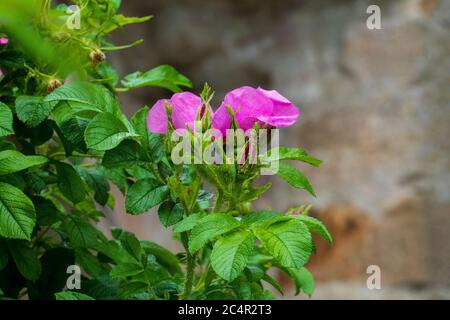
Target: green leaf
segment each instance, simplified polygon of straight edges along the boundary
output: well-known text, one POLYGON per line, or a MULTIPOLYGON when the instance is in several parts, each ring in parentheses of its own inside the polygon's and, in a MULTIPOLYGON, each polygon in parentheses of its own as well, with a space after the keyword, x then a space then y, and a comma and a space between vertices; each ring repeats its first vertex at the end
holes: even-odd
POLYGON ((29 240, 34 227, 36 220, 35 208, 31 200, 19 189, 7 183, 0 182, 0 235, 7 238, 24 239, 29 240))
POLYGON ((89 122, 88 120, 77 116, 75 116, 61 124, 60 128, 62 133, 67 141, 77 150, 81 152, 87 152, 87 147, 84 138, 84 133, 89 122))
POLYGON ((67 292, 63 292, 55 293, 56 300, 95 300, 95 299, 85 294, 84 294, 77 292, 65 291, 67 292))
POLYGON ((82 201, 85 197, 86 193, 84 187, 83 181, 77 171, 69 164, 61 162, 57 162, 56 165, 58 181, 58 186, 61 191, 68 199, 74 203, 78 203, 82 201))
POLYGON ((134 134, 129 132, 127 128, 120 120, 110 113, 100 113, 94 117, 85 130, 85 139, 87 147, 90 148, 103 151, 112 149, 121 143, 121 141, 129 137, 137 136, 134 134))
POLYGON ((266 272, 261 279, 265 281, 274 287, 280 294, 284 295, 284 291, 282 286, 274 279, 269 275, 266 272))
POLYGON ((199 220, 200 220, 206 215, 202 213, 195 213, 188 216, 184 219, 174 225, 174 227, 173 231, 179 233, 184 232, 190 230, 195 227, 199 220))
POLYGON ((239 197, 239 201, 242 202, 253 201, 258 199, 272 186, 272 182, 270 182, 258 188, 250 187, 242 193, 239 197))
POLYGON ((4 151, 0 151, 0 175, 8 174, 23 170, 30 167, 44 164, 49 160, 43 156, 27 156, 15 150, 6 150, 4 151))
MULTIPOLYGON (((135 17, 127 17, 121 14, 117 14, 110 19, 104 22, 102 26, 99 28, 102 32, 103 36, 111 32, 116 29, 126 25, 128 24, 132 24, 145 22, 151 19, 152 17, 153 16, 135 17)), ((120 1, 114 0, 113 3, 120 3, 120 1)), ((118 7, 117 4, 114 4, 115 7, 118 7)))
POLYGON ((138 214, 143 213, 147 211, 153 207, 163 202, 167 197, 169 192, 167 186, 158 184, 152 179, 145 179, 138 181, 129 188, 126 195, 126 200, 125 204, 127 212, 134 214, 138 214))
POLYGON ((221 238, 215 243, 211 256, 211 263, 214 270, 220 277, 228 281, 231 281, 237 277, 244 270, 253 251, 255 246, 255 239, 252 233, 248 231, 244 231, 242 232, 236 232, 221 238))
POLYGON ((263 228, 257 227, 252 229, 255 234, 267 250, 281 266, 288 268, 301 268, 308 260, 312 251, 312 240, 308 229, 305 224, 297 220, 290 220, 286 221, 276 222, 263 228))
POLYGON ((138 163, 141 157, 142 149, 138 142, 129 139, 123 141, 116 147, 112 149, 105 152, 102 162, 102 165, 108 168, 115 168, 119 167, 130 168, 138 163))
POLYGON ((125 231, 118 228, 112 228, 111 231, 112 234, 115 239, 119 240, 121 244, 127 251, 130 254, 137 260, 135 261, 140 261, 141 257, 142 249, 139 241, 136 237, 135 235, 130 232, 125 231))
POLYGON ((63 228, 69 239, 72 246, 76 248, 83 248, 92 247, 96 245, 97 241, 97 231, 94 226, 75 215, 75 213, 66 216, 63 222, 63 228))
POLYGON ((99 252, 108 257, 114 261, 118 264, 125 263, 137 263, 136 259, 124 248, 119 244, 119 241, 112 240, 102 243, 98 243, 93 247, 99 252))
POLYGON ((207 243, 210 240, 220 235, 230 231, 240 226, 240 223, 236 219, 229 215, 220 213, 212 213, 201 219, 193 229, 190 235, 189 242, 189 252, 194 253, 207 243))
POLYGON ((24 123, 29 127, 35 127, 45 120, 54 108, 58 102, 54 101, 48 102, 44 101, 44 97, 30 96, 18 96, 15 102, 17 117, 24 123))
POLYGON ((300 220, 308 227, 310 231, 315 232, 321 236, 327 241, 331 244, 333 240, 329 232, 323 223, 317 219, 314 218, 310 216, 303 214, 299 214, 301 215, 294 215, 295 218, 300 220))
POLYGON ((51 200, 38 196, 30 197, 34 205, 37 219, 37 224, 46 226, 50 226, 59 221, 60 221, 58 216, 59 212, 55 205, 51 200))
POLYGON ((181 86, 189 88, 192 88, 192 84, 190 80, 185 76, 180 73, 174 68, 168 65, 162 65, 157 67, 146 72, 136 72, 128 75, 122 80, 122 84, 127 88, 131 89, 143 87, 148 86, 157 86, 165 88, 170 90, 174 92, 178 92, 182 91, 180 87, 181 86))
POLYGON ((14 261, 19 271, 26 279, 34 281, 38 279, 41 273, 41 264, 39 260, 35 251, 29 247, 27 242, 22 240, 23 241, 8 241, 9 250, 14 261))
POLYGON ((262 210, 264 211, 256 211, 242 217, 241 223, 251 226, 267 222, 268 220, 284 216, 280 213, 275 211, 262 210))
POLYGON ((148 291, 148 284, 145 283, 140 281, 134 281, 130 282, 126 282, 121 285, 118 290, 117 295, 122 299, 128 299, 133 297, 138 294, 143 293, 148 291))
POLYGON ((96 202, 103 206, 106 206, 109 196, 109 192, 110 188, 107 179, 102 175, 95 169, 91 169, 87 170, 85 169, 81 171, 82 175, 88 184, 90 188, 94 190, 94 198, 96 202))
POLYGON ((317 167, 321 165, 322 161, 311 156, 303 149, 299 148, 277 147, 269 151, 267 155, 263 156, 263 159, 273 162, 273 161, 288 160, 296 160, 304 162, 317 167))
POLYGON ((287 268, 288 274, 293 278, 296 289, 296 293, 295 294, 297 295, 302 291, 310 297, 314 291, 315 285, 314 277, 313 276, 305 267, 302 267, 297 269, 295 268, 287 268))
POLYGON ((100 86, 86 82, 70 82, 72 83, 65 84, 55 90, 43 99, 47 102, 69 101, 83 104, 84 110, 88 109, 99 112, 102 111, 113 112, 116 105, 115 100, 100 86))
POLYGON ((184 209, 181 203, 176 204, 171 201, 166 201, 159 207, 158 212, 161 224, 165 227, 169 227, 175 224, 181 220, 183 218, 184 214, 184 209))
POLYGON ((80 266, 86 273, 96 278, 98 278, 109 275, 109 269, 102 265, 98 258, 91 253, 88 249, 80 248, 75 249, 76 264, 80 266))
POLYGON ((181 273, 181 270, 178 259, 174 254, 165 248, 153 242, 147 241, 141 241, 141 245, 145 252, 148 254, 154 255, 159 263, 163 266, 172 274, 181 273))
POLYGON ((300 189, 304 189, 314 196, 316 196, 314 191, 310 183, 306 177, 296 168, 288 164, 281 162, 279 165, 279 169, 277 173, 278 176, 283 179, 291 185, 296 188, 300 189))
POLYGON ((116 266, 111 270, 110 275, 111 277, 116 278, 125 278, 131 276, 138 275, 138 274, 143 272, 144 271, 142 266, 137 264, 131 263, 123 263, 125 264, 120 264, 116 266))
POLYGON ((3 137, 14 133, 13 130, 12 126, 13 122, 13 116, 10 108, 5 104, 1 102, 0 103, 0 137, 3 137))

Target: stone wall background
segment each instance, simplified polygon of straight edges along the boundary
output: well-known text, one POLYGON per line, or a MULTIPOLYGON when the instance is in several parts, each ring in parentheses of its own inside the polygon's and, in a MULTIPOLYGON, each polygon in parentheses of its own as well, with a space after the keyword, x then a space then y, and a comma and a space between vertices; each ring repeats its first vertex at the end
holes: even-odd
MULTIPOLYGON (((144 45, 113 55, 114 60, 122 75, 138 70, 146 70, 163 63, 172 64, 194 81, 196 91, 200 91, 205 80, 215 88, 217 104, 226 92, 243 84, 274 88, 300 105, 302 117, 296 126, 283 131, 282 140, 286 145, 303 147, 324 161, 320 169, 303 167, 319 195, 315 199, 273 178, 275 184, 259 206, 281 210, 304 203, 313 203, 314 213, 325 221, 336 240, 332 248, 319 241, 318 252, 309 265, 319 284, 313 298, 362 298, 366 299, 397 298, 450 298, 450 0, 405 0, 387 1, 343 0, 339 1, 311 0, 171 1, 163 0, 145 1, 124 1, 122 11, 128 15, 154 14, 154 20, 143 25, 128 27, 114 36, 115 43, 128 43, 140 38, 146 39, 144 45), (382 290, 367 290, 366 285, 366 267, 372 264, 379 265, 382 273, 382 290), (382 30, 366 29, 366 9, 371 3, 381 6, 382 30)), ((158 218, 152 213, 136 217, 125 215, 123 201, 119 200, 115 214, 108 223, 117 224, 134 231, 143 238, 151 239, 177 249, 177 245, 159 225, 158 218)), ((123 96, 129 115, 144 104, 152 105, 157 98, 169 96, 167 91, 146 88, 123 96)))

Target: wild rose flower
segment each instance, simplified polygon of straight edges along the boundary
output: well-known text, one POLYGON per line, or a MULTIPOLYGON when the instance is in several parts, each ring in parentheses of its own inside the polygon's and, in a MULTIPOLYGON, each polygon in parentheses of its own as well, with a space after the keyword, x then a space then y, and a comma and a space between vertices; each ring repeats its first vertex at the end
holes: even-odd
POLYGON ((245 131, 252 128, 256 121, 261 125, 268 124, 269 126, 282 127, 290 126, 295 123, 299 116, 299 109, 290 101, 274 90, 266 90, 259 87, 256 88, 245 86, 233 90, 226 95, 224 100, 219 108, 215 113, 213 117, 213 127, 219 130, 225 135, 231 124, 232 119, 226 106, 230 106, 235 113, 236 120, 240 128, 245 131))
POLYGON ((5 37, 1 37, 0 40, 0 44, 5 45, 3 44, 8 44, 9 40, 9 39, 5 37))
POLYGON ((169 100, 165 99, 161 99, 156 102, 147 114, 147 127, 151 132, 164 134, 167 130, 168 124, 168 118, 166 110, 166 103, 173 107, 171 116, 172 120, 172 124, 175 129, 187 129, 188 124, 191 129, 194 129, 194 124, 199 110, 202 106, 201 98, 193 93, 187 92, 175 93, 169 100))

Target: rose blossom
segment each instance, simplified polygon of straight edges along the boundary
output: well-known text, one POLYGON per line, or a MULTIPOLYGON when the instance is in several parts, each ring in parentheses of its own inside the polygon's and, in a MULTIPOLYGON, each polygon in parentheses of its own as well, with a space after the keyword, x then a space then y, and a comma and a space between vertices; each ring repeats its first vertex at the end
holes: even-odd
POLYGON ((215 113, 213 117, 213 127, 219 130, 225 135, 226 129, 230 128, 232 119, 226 106, 230 106, 235 113, 236 119, 238 124, 241 129, 246 130, 252 128, 256 121, 261 125, 268 124, 269 126, 282 127, 289 126, 295 123, 299 116, 299 109, 290 101, 274 90, 266 90, 259 87, 256 88, 245 86, 233 90, 226 95, 224 100, 221 105, 215 113))

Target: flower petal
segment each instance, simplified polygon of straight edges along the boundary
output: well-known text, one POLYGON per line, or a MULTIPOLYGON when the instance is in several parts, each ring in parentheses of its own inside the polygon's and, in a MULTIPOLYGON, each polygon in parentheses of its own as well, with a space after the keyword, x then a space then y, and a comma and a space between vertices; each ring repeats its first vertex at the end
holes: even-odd
POLYGON ((172 122, 175 129, 186 129, 188 124, 191 129, 195 128, 194 126, 197 114, 201 105, 201 98, 193 93, 187 92, 183 92, 174 94, 170 100, 170 104, 173 106, 172 117, 172 122))
POLYGON ((166 111, 165 105, 167 101, 166 99, 159 99, 153 106, 149 111, 147 115, 147 126, 149 130, 154 133, 159 133, 163 134, 166 133, 168 124, 168 119, 166 111))
POLYGON ((236 119, 239 127, 245 131, 253 127, 254 123, 257 121, 259 116, 268 116, 272 113, 273 105, 270 99, 253 87, 245 86, 231 91, 225 97, 224 101, 216 112, 213 119, 213 127, 220 130, 225 134, 225 130, 229 128, 231 123, 231 117, 226 106, 230 106, 235 113, 236 119))

